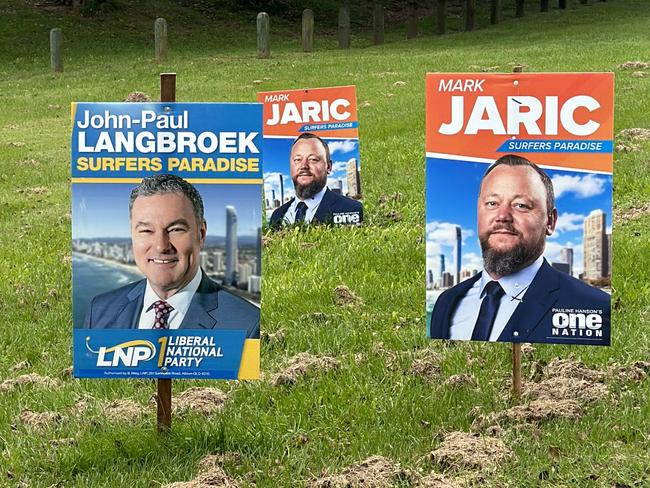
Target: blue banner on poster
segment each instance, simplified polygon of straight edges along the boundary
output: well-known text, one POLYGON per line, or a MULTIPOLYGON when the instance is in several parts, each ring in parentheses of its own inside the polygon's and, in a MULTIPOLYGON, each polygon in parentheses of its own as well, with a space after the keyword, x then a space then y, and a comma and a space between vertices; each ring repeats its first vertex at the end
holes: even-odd
POLYGON ((237 379, 240 366, 246 333, 244 330, 205 331, 195 330, 120 330, 118 335, 115 330, 98 330, 76 329, 74 333, 74 376, 94 378, 161 378, 212 379, 237 379))
POLYGON ((613 149, 613 142, 610 140, 525 140, 512 139, 506 141, 498 147, 497 152, 512 153, 510 152, 533 153, 611 153, 613 149))
POLYGON ((159 173, 174 174, 183 178, 202 179, 258 179, 262 177, 261 157, 262 133, 258 129, 262 116, 261 104, 241 103, 75 103, 73 107, 72 178, 141 178, 159 173))

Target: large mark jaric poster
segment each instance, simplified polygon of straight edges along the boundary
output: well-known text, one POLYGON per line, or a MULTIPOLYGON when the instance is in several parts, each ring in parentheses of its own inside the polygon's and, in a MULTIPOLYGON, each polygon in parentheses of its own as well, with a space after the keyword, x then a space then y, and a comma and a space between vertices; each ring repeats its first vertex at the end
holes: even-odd
POLYGON ((432 338, 466 340, 604 345, 610 343, 610 302, 612 262, 612 173, 613 77, 612 73, 470 74, 427 74, 426 85, 426 272, 428 336, 432 338))

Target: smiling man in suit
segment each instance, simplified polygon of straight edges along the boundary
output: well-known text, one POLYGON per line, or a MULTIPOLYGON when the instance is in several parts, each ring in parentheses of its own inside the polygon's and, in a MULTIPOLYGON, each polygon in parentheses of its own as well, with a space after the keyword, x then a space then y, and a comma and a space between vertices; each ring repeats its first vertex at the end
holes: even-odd
POLYGON ((547 237, 553 234, 558 218, 552 182, 543 170, 525 158, 507 154, 491 165, 484 175, 481 183, 477 206, 478 234, 483 256, 483 271, 473 277, 443 292, 437 299, 430 321, 430 338, 518 342, 545 342, 608 345, 610 333, 610 298, 608 294, 551 267, 543 256, 547 237))
POLYGON ((322 138, 310 133, 303 133, 293 142, 290 158, 290 174, 295 187, 296 197, 275 210, 272 215, 270 221, 271 227, 278 228, 283 225, 318 223, 343 224, 360 224, 363 219, 363 208, 361 202, 335 193, 328 189, 326 185, 328 176, 332 170, 332 163, 328 144, 322 138))
POLYGON ((191 329, 246 329, 248 338, 259 338, 259 308, 224 289, 211 280, 199 266, 200 252, 204 245, 207 231, 202 198, 196 188, 178 176, 163 174, 143 179, 140 185, 132 190, 130 198, 130 222, 134 257, 137 266, 146 278, 142 280, 94 297, 85 317, 84 328, 191 329))

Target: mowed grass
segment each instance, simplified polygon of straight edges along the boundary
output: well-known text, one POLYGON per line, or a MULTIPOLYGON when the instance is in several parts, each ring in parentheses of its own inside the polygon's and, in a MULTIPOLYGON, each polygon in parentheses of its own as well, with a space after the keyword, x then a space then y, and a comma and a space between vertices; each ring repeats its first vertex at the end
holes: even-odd
MULTIPOLYGON (((391 27, 388 44, 372 48, 368 31, 355 32, 351 51, 338 51, 334 36, 318 36, 316 53, 299 53, 298 28, 274 21, 272 59, 255 60, 254 20, 236 17, 208 19, 168 2, 118 2, 119 9, 90 19, 30 6, 32 2, 12 0, 0 6, 0 103, 0 379, 30 371, 60 379, 61 387, 49 389, 27 387, 0 394, 0 486, 148 487, 195 477, 197 461, 208 453, 240 452, 241 463, 227 462, 224 469, 245 486, 298 486, 323 470, 334 472, 377 453, 411 468, 442 469, 422 462, 423 457, 438 446, 444 432, 469 429, 474 405, 489 413, 509 406, 510 348, 507 344, 451 344, 426 340, 424 318, 424 75, 430 71, 473 71, 495 66, 507 73, 515 63, 526 64, 526 71, 617 71, 615 129, 650 126, 650 75, 638 78, 616 66, 628 60, 650 61, 650 11, 646 0, 618 0, 582 6, 575 0, 566 11, 537 14, 537 2, 526 1, 528 17, 473 32, 403 40, 403 26, 391 27), (223 413, 208 419, 192 414, 175 418, 171 436, 156 436, 152 381, 72 380, 63 371, 71 365, 71 309, 69 149, 71 101, 120 101, 135 89, 157 98, 159 72, 176 71, 178 101, 256 101, 255 91, 354 84, 358 89, 362 172, 367 223, 360 229, 313 229, 272 234, 264 252, 263 331, 285 330, 285 342, 262 344, 262 367, 266 380, 297 352, 337 357, 341 368, 299 381, 294 387, 274 387, 267 381, 242 383, 175 381, 175 392, 197 385, 218 386, 230 396, 223 413), (101 412, 101 403, 127 398, 149 407, 150 415, 136 421, 111 423, 101 412), (441 380, 430 385, 410 372, 412 358, 427 347, 442 355, 441 380), (170 60, 156 65, 153 58, 153 19, 160 14, 168 18, 170 37, 170 60), (58 426, 33 431, 17 420, 23 409, 60 411, 65 417, 58 426), (65 73, 54 74, 49 71, 48 30, 57 25, 64 30, 65 73), (337 306, 333 289, 342 283, 351 288, 363 301, 351 307, 337 306), (477 377, 478 387, 449 389, 443 382, 449 375, 467 372, 477 377), (83 395, 92 395, 91 408, 78 419, 70 408, 83 395), (75 438, 75 445, 52 446, 51 439, 75 438), (32 367, 16 373, 11 367, 26 359, 32 367), (396 198, 380 204, 380 196, 396 194, 396 198)), ((611 396, 588 408, 581 421, 549 421, 534 429, 508 429, 503 437, 518 458, 485 475, 483 486, 650 486, 649 382, 610 383, 611 396)), ((573 357, 598 370, 647 358, 650 347, 649 314, 650 214, 614 223, 613 332, 611 348, 537 346, 533 359, 544 363, 555 357, 573 357)), ((641 142, 637 152, 615 154, 615 213, 644 205, 650 198, 649 144, 641 142)), ((431 29, 432 21, 424 19, 421 30, 431 29)))

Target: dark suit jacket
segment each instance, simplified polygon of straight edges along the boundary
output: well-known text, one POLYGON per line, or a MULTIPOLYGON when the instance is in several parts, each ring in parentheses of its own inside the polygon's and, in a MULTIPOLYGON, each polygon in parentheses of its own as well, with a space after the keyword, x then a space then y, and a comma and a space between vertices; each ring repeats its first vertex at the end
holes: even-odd
MULTIPOLYGON (((181 324, 180 329, 246 329, 248 338, 260 338, 260 312, 259 308, 243 299, 227 291, 214 282, 202 272, 202 277, 199 287, 193 297, 187 312, 181 324)), ((94 297, 86 314, 84 328, 111 329, 137 328, 141 313, 146 285, 146 278, 109 292, 94 297)))
MULTIPOLYGON (((355 222, 346 221, 345 214, 356 214, 359 216, 358 223, 363 221, 363 205, 358 201, 333 192, 327 189, 321 201, 311 222, 316 223, 350 224, 355 222)), ((281 227, 283 219, 294 199, 291 199, 273 212, 270 221, 271 228, 277 228, 281 227)))
MULTIPOLYGON (((610 314, 611 310, 610 295, 551 267, 545 259, 543 264, 499 337, 497 341, 602 345, 610 345, 610 314), (601 311, 602 323, 602 336, 597 337, 595 331, 575 330, 575 335, 570 327, 553 327, 553 316, 557 313, 588 313, 595 310, 601 311)), ((437 298, 431 318, 429 333, 431 338, 449 339, 451 322, 456 307, 469 290, 481 277, 481 272, 444 292, 437 298)))

